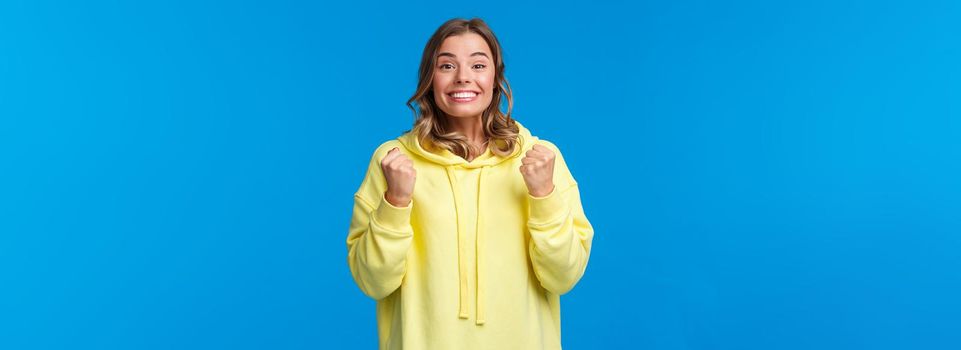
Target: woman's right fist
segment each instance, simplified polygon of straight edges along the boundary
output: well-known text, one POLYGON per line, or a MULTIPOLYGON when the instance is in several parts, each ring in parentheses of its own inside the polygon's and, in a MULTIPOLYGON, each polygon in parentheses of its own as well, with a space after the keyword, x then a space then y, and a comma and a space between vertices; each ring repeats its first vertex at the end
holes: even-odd
POLYGON ((407 157, 396 147, 389 151, 385 157, 381 160, 381 165, 388 187, 385 194, 385 199, 393 205, 400 207, 405 207, 410 203, 416 178, 416 173, 411 160, 407 157))

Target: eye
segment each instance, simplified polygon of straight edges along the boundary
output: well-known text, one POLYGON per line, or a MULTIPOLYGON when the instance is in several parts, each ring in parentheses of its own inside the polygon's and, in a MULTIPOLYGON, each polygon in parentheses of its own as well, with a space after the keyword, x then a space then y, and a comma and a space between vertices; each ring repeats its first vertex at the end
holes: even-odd
POLYGON ((445 64, 441 64, 439 67, 444 70, 451 69, 453 69, 453 65, 448 63, 443 63, 445 64))
POLYGON ((474 69, 482 69, 486 68, 486 65, 484 64, 475 64, 474 67, 474 69))

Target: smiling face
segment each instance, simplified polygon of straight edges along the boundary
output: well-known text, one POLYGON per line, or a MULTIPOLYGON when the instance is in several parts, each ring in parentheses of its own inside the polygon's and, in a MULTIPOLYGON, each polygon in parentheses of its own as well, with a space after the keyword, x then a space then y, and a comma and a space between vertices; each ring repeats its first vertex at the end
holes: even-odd
POLYGON ((482 36, 474 33, 468 33, 447 37, 440 46, 437 52, 432 82, 434 99, 437 106, 446 114, 451 117, 465 118, 480 117, 491 103, 494 91, 495 71, 491 49, 482 36))

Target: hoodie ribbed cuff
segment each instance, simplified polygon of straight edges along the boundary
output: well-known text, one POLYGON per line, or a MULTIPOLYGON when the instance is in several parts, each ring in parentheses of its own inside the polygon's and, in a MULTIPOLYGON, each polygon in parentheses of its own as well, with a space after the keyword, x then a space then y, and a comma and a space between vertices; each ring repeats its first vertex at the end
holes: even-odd
POLYGON ((542 224, 552 222, 567 214, 568 204, 564 201, 559 189, 556 185, 551 193, 543 197, 536 197, 528 193, 530 205, 530 216, 529 221, 533 224, 542 224))
POLYGON ((374 219, 378 225, 388 230, 400 232, 407 232, 410 228, 410 219, 413 203, 413 199, 404 207, 397 207, 387 201, 385 195, 382 195, 380 203, 374 213, 374 219))

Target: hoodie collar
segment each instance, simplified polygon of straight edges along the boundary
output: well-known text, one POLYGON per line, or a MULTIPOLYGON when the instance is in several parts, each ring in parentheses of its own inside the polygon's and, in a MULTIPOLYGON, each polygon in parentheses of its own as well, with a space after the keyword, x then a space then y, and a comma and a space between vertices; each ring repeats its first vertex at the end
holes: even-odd
POLYGON ((475 250, 476 284, 475 300, 476 306, 476 325, 483 325, 485 321, 485 308, 484 304, 486 287, 485 269, 486 245, 483 221, 487 219, 483 214, 487 204, 484 195, 490 185, 485 180, 485 175, 489 168, 521 155, 533 147, 537 139, 523 126, 515 120, 518 130, 518 143, 513 152, 506 156, 499 156, 488 150, 470 162, 463 158, 445 149, 436 153, 430 152, 423 148, 417 138, 411 131, 397 138, 408 151, 422 158, 445 167, 453 196, 457 226, 459 303, 458 318, 469 319, 467 282, 469 276, 468 265, 466 259, 471 243, 466 240, 467 223, 462 217, 461 211, 466 207, 462 201, 457 184, 457 177, 453 174, 458 168, 465 169, 473 169, 480 168, 478 183, 475 222, 475 241, 472 246, 475 250))

